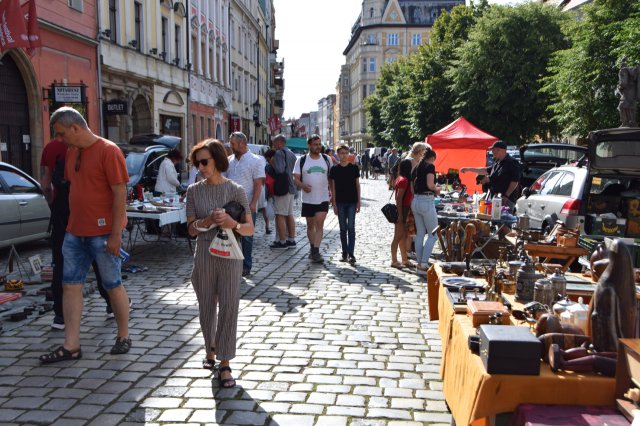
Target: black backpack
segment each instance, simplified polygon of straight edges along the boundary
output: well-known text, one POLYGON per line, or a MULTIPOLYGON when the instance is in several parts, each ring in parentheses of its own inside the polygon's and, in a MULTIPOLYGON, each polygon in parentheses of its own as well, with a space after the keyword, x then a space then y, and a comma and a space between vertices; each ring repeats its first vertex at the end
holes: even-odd
MULTIPOLYGON (((305 165, 306 159, 308 154, 306 154, 301 157, 300 162, 300 180, 302 183, 303 179, 303 172, 302 174, 304 163, 305 165)), ((321 154, 321 155, 324 159, 327 165, 327 175, 328 175, 331 168, 330 160, 326 154, 321 154)))
POLYGON ((281 196, 285 195, 289 193, 289 178, 288 173, 289 167, 288 156, 286 152, 283 152, 285 156, 285 172, 281 173, 274 173, 274 195, 281 196))

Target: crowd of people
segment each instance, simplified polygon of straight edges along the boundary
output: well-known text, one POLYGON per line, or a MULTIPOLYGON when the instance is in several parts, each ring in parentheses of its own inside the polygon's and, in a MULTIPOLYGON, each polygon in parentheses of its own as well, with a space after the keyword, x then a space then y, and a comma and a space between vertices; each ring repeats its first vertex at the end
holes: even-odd
MULTIPOLYGON (((205 351, 202 368, 217 370, 220 387, 235 387, 230 362, 235 356, 240 284, 243 276, 251 275, 254 226, 258 210, 272 202, 275 219, 275 237, 271 250, 285 250, 296 246, 294 199, 301 192, 301 216, 305 218, 310 262, 324 263, 322 248, 325 220, 330 208, 339 220, 342 262, 356 263, 356 217, 361 208, 361 179, 377 178, 380 173, 386 175, 398 209, 391 246, 390 267, 411 268, 421 274, 428 269, 436 238, 432 232, 437 226, 435 199, 442 190, 434 165, 437 154, 427 143, 417 142, 403 155, 395 147, 383 155, 356 154, 348 145, 339 145, 335 152, 323 148, 320 137, 315 134, 308 138, 308 153, 298 157, 288 149, 284 135, 274 136, 271 148, 262 157, 252 153, 247 147, 247 138, 241 131, 230 134, 228 148, 219 140, 207 139, 195 145, 189 154, 191 167, 186 195, 187 233, 197 240, 191 279, 197 297, 205 351), (241 244, 242 258, 235 259, 212 256, 210 248, 219 228, 223 228, 241 244), (232 202, 241 207, 240 213, 234 216, 227 208, 232 202), (416 264, 409 259, 414 245, 416 264)), ((111 354, 126 354, 133 345, 128 329, 130 300, 122 283, 121 258, 122 234, 127 222, 125 207, 129 177, 122 151, 113 143, 94 134, 78 110, 63 106, 50 117, 56 139, 45 147, 42 158, 43 174, 42 184, 52 209, 52 251, 54 268, 52 286, 55 316, 52 326, 65 331, 64 344, 39 358, 44 364, 81 359, 80 326, 83 307, 82 286, 92 264, 109 313, 114 313, 117 326, 116 339, 111 354)), ((491 168, 461 168, 462 173, 469 171, 486 174, 492 191, 500 191, 508 197, 517 190, 512 184, 517 175, 504 146, 497 142, 492 148, 496 162, 491 168)), ((160 193, 177 191, 180 186, 175 165, 182 161, 179 151, 171 151, 160 166, 155 192, 160 193)))

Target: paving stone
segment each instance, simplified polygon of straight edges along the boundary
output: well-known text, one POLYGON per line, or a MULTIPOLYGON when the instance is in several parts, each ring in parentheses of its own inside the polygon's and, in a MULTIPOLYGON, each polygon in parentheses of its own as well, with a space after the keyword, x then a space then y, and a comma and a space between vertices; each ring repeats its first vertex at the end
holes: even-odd
POLYGON ((344 406, 329 406, 326 410, 326 415, 333 415, 355 417, 364 417, 365 413, 365 408, 360 407, 344 406))
POLYGON ((158 421, 163 422, 184 422, 190 417, 193 410, 189 409, 167 409, 169 410, 164 410, 158 419, 158 421))
POLYGON ((347 426, 348 417, 340 416, 321 416, 316 420, 315 426, 347 426))
POLYGON ((314 426, 314 416, 294 415, 281 414, 273 415, 273 421, 282 426, 314 426))

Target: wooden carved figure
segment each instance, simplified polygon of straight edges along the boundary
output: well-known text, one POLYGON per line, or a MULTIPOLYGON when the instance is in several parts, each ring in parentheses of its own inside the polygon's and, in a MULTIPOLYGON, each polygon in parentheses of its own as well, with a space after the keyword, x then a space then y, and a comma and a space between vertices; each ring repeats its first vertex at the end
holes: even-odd
POLYGON ((615 239, 609 253, 609 265, 600 277, 594 294, 593 305, 590 315, 593 346, 597 352, 617 352, 618 338, 632 338, 634 334, 635 319, 636 315, 635 306, 636 302, 635 293, 634 270, 630 255, 624 243, 615 239))

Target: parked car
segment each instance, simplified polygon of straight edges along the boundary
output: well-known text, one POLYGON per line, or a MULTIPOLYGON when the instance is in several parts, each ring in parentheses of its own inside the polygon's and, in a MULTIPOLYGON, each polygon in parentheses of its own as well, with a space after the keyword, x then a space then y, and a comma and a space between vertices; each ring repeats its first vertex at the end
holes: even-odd
POLYGON ((38 182, 18 168, 0 161, 0 248, 41 239, 49 237, 50 209, 38 182))
POLYGON ((524 145, 520 147, 517 158, 520 162, 522 166, 522 174, 520 183, 523 188, 531 185, 545 172, 554 167, 558 167, 562 165, 574 163, 586 157, 587 153, 587 148, 582 146, 568 144, 554 143, 537 143, 524 145))
POLYGON ((147 191, 153 191, 157 177, 160 164, 170 150, 175 149, 179 144, 181 139, 177 137, 167 135, 145 134, 132 137, 129 144, 122 143, 118 145, 124 154, 128 172, 130 179, 128 183, 129 189, 141 183, 147 191))
POLYGON ((526 213, 529 217, 531 228, 540 228, 543 232, 547 232, 552 228, 556 221, 561 221, 572 228, 579 224, 580 206, 588 171, 584 165, 567 165, 565 166, 555 167, 542 174, 532 185, 523 189, 523 196, 516 201, 516 214, 526 213))

